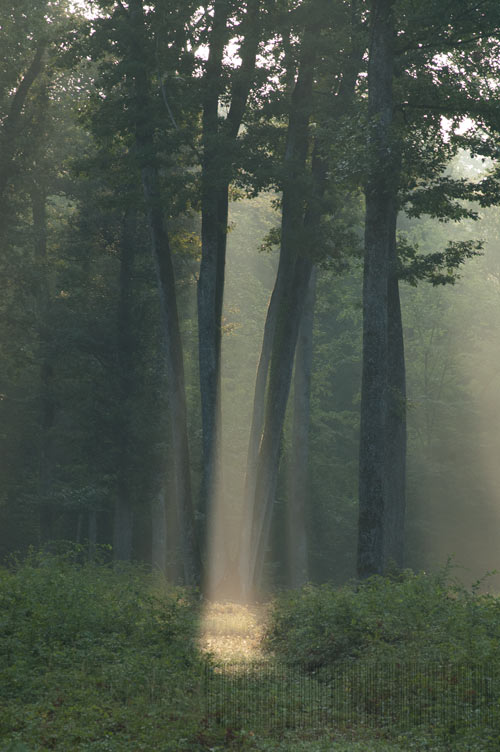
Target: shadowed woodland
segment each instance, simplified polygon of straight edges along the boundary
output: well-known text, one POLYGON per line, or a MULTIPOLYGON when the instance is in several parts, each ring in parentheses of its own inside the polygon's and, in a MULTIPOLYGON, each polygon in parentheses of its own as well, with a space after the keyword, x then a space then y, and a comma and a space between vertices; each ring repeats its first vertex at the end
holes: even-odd
POLYGON ((445 19, 437 3, 374 2, 217 2, 212 6, 101 2, 87 6, 27 1, 2 10, 4 57, 1 79, 2 400, 1 555, 57 539, 112 544, 115 561, 146 560, 174 581, 246 599, 275 586, 380 574, 390 566, 431 566, 453 555, 477 576, 494 567, 497 519, 494 471, 496 394, 498 138, 496 4, 456 2, 445 19))
MULTIPOLYGON (((128 0, 19 0, 0 7, 0 353, 0 558, 6 583, 23 575, 28 592, 44 567, 72 566, 107 577, 143 577, 146 565, 191 626, 200 617, 190 591, 205 599, 257 604, 286 589, 306 600, 273 606, 267 640, 279 658, 282 641, 310 596, 331 627, 339 609, 361 626, 355 636, 339 621, 347 660, 365 651, 362 633, 389 646, 389 632, 402 636, 401 611, 379 629, 369 588, 396 588, 386 602, 416 598, 420 588, 462 605, 450 617, 465 641, 463 614, 475 613, 487 643, 495 632, 496 599, 480 595, 484 574, 497 568, 500 537, 498 494, 499 418, 500 230, 500 7, 495 0, 421 0, 216 0, 211 3, 128 0), (440 572, 451 558, 467 586, 437 584, 416 572, 440 572), (364 616, 351 614, 351 587, 367 608, 364 616)), ((311 624, 293 647, 302 662, 305 635, 321 650, 321 664, 335 660, 311 624)), ((451 659, 440 627, 432 660, 451 659)), ((136 618, 157 627, 157 602, 136 618)), ((484 580, 484 590, 496 591, 495 573, 484 580)), ((460 660, 480 660, 464 648, 460 660)))

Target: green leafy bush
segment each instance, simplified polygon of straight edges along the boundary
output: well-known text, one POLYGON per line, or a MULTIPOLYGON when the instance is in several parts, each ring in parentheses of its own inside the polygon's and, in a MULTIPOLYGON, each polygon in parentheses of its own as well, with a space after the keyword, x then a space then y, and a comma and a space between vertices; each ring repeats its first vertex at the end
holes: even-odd
POLYGON ((500 638, 500 601, 493 596, 480 594, 478 585, 469 590, 450 579, 450 572, 447 568, 436 574, 402 572, 397 578, 375 577, 339 588, 328 585, 318 586, 308 585, 301 590, 284 593, 275 603, 266 637, 267 648, 282 659, 314 668, 344 660, 423 661, 484 662, 496 660, 500 638))
POLYGON ((184 591, 156 586, 146 569, 127 565, 114 570, 110 564, 82 561, 79 549, 60 555, 32 552, 27 558, 0 572, 0 748, 25 744, 31 750, 54 749, 103 749, 118 750, 158 748, 170 749, 165 739, 172 738, 172 749, 184 749, 179 739, 189 736, 189 724, 198 725, 204 664, 196 646, 197 606, 184 591))

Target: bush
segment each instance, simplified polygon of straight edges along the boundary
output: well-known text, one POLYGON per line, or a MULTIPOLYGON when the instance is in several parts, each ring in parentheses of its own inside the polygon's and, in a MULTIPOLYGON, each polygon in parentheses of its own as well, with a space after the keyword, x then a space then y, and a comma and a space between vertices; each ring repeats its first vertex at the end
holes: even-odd
MULTIPOLYGON (((117 570, 105 563, 81 562, 78 548, 61 555, 32 552, 26 559, 0 571, 0 740, 21 750, 26 743, 30 750, 47 749, 148 749, 164 743, 170 733, 173 739, 187 735, 190 714, 198 713, 203 662, 196 647, 197 610, 195 602, 182 590, 154 588, 150 573, 137 566, 124 566, 117 570)), ((176 740, 172 749, 183 749, 176 740)))
POLYGON ((497 660, 497 648, 500 638, 500 602, 496 597, 479 594, 479 583, 469 591, 457 582, 451 581, 449 567, 436 574, 404 572, 395 578, 377 576, 358 584, 354 583, 341 588, 308 585, 301 590, 283 594, 275 603, 266 637, 267 648, 279 658, 313 668, 345 660, 419 661, 482 662, 497 660))

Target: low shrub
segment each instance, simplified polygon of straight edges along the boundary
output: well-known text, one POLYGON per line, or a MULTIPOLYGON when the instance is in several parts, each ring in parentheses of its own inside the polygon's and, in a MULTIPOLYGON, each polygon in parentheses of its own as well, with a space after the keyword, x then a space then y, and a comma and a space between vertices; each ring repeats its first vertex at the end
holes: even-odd
POLYGON ((477 663, 496 662, 500 637, 500 602, 495 596, 480 594, 479 583, 469 590, 451 578, 449 567, 435 574, 403 572, 396 577, 375 577, 339 588, 328 585, 317 586, 309 585, 300 590, 284 593, 274 604, 266 637, 266 648, 280 659, 314 668, 345 660, 360 660, 477 663))
POLYGON ((179 739, 189 736, 190 722, 196 731, 202 702, 201 686, 204 664, 196 646, 198 617, 196 603, 185 591, 155 587, 150 574, 144 568, 130 565, 114 569, 110 564, 80 561, 79 551, 75 549, 61 555, 32 552, 26 559, 0 571, 0 748, 23 748, 23 744, 32 751, 45 749, 98 750, 183 749, 179 739))

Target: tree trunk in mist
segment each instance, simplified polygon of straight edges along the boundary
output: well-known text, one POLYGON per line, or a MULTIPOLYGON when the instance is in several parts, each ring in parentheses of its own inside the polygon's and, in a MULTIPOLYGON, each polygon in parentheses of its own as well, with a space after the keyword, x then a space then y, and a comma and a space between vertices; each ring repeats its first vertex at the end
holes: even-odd
POLYGON ((54 509, 50 497, 53 481, 52 432, 55 420, 56 406, 54 392, 54 371, 51 354, 51 337, 48 317, 50 301, 50 295, 47 262, 47 236, 46 189, 41 176, 34 176, 31 188, 31 201, 33 228, 34 256, 36 273, 34 296, 36 323, 41 354, 39 397, 40 421, 38 469, 38 492, 40 503, 40 536, 42 541, 49 541, 53 536, 54 509))
MULTIPOLYGON (((285 314, 289 319, 288 336, 296 341, 297 333, 294 329, 295 315, 300 312, 306 292, 312 264, 305 249, 313 245, 318 232, 323 210, 322 203, 326 182, 326 167, 315 145, 312 161, 313 191, 304 216, 304 196, 296 184, 305 167, 308 145, 308 123, 311 111, 312 80, 319 29, 311 26, 306 31, 298 77, 293 91, 285 160, 289 172, 283 190, 282 213, 282 242, 277 277, 266 319, 263 344, 257 374, 247 462, 239 571, 243 599, 259 587, 270 528, 279 461, 279 447, 284 418, 281 408, 283 395, 285 409, 293 363, 295 343, 281 341, 283 333, 277 334, 278 322, 287 308, 287 297, 299 296, 299 307, 285 314), (281 385, 284 390, 279 399, 271 389, 270 382, 266 400, 266 390, 271 359, 283 357, 281 385), (286 355, 277 355, 281 345, 291 358, 287 363, 286 355), (268 410, 265 417, 264 404, 270 405, 275 401, 275 410, 268 410), (268 493, 261 493, 267 482, 268 493), (302 237, 302 251, 298 246, 302 237), (270 429, 271 422, 275 424, 274 430, 270 429), (304 259, 297 255, 302 252, 304 259)), ((339 116, 344 114, 352 99, 364 49, 358 38, 359 17, 356 3, 353 2, 351 50, 346 59, 333 109, 339 116)))
POLYGON ((250 554, 252 542, 257 465, 265 411, 265 399, 268 373, 275 330, 283 276, 278 268, 276 282, 271 296, 265 322, 263 340, 256 375, 252 416, 249 439, 244 487, 243 512, 241 527, 240 554, 238 565, 238 582, 240 590, 239 596, 245 601, 249 596, 251 587, 250 574, 250 554))
POLYGON ((384 528, 384 567, 395 565, 401 569, 404 565, 406 486, 406 391, 405 360, 403 334, 395 242, 394 241, 390 276, 388 286, 388 401, 387 424, 387 501, 384 528))
POLYGON ((359 517, 357 569, 359 578, 383 572, 384 564, 384 527, 388 506, 388 438, 387 434, 388 394, 388 294, 389 276, 397 213, 397 172, 395 165, 392 128, 393 124, 393 101, 392 90, 394 55, 393 46, 394 33, 391 12, 394 0, 375 0, 372 4, 372 22, 368 75, 370 124, 369 131, 368 175, 366 185, 365 252, 363 290, 363 352, 359 468, 359 517))
POLYGON ((220 377, 221 315, 224 281, 226 246, 228 191, 227 163, 220 152, 219 137, 219 98, 222 88, 222 59, 227 33, 227 19, 229 8, 227 0, 216 0, 214 7, 214 12, 204 85, 203 123, 202 198, 201 206, 202 216, 201 230, 202 252, 197 291, 198 315, 198 335, 203 461, 199 509, 201 554, 205 558, 207 523, 211 513, 212 496, 215 490, 218 447, 218 436, 220 429, 220 377))
MULTIPOLYGON (((168 234, 163 214, 162 201, 152 126, 148 115, 149 95, 149 81, 144 67, 138 63, 133 73, 135 85, 135 125, 136 149, 141 170, 141 175, 151 241, 151 247, 158 285, 162 319, 171 433, 171 447, 175 472, 175 500, 177 512, 184 580, 187 585, 194 585, 200 581, 201 567, 192 500, 183 353, 178 314, 174 271, 168 234)), ((131 62, 141 61, 141 51, 146 45, 142 4, 140 0, 130 0, 130 22, 135 33, 131 38, 131 62)))
POLYGON ((287 517, 288 547, 288 561, 289 583, 292 588, 299 588, 308 581, 308 548, 306 503, 308 491, 308 469, 310 410, 310 395, 313 347, 313 330, 317 272, 314 267, 311 273, 299 330, 295 359, 293 395, 293 413, 291 463, 289 474, 287 517))
POLYGON ((225 273, 229 195, 232 166, 230 152, 238 135, 253 77, 259 36, 258 19, 260 0, 250 0, 247 5, 243 42, 240 48, 241 67, 234 77, 229 112, 223 124, 219 122, 219 99, 222 89, 222 57, 228 34, 227 26, 229 9, 228 0, 219 0, 214 7, 214 19, 211 33, 209 54, 204 82, 202 188, 202 253, 197 290, 200 388, 202 419, 203 461, 199 513, 201 523, 200 538, 203 542, 203 556, 206 556, 207 523, 212 514, 213 497, 218 485, 216 474, 220 469, 218 460, 221 422, 220 385, 221 351, 221 328, 225 273))
POLYGON ((165 491, 163 487, 152 501, 151 510, 152 534, 152 550, 151 561, 153 571, 161 574, 167 577, 167 520, 165 491))
POLYGON ((305 256, 298 259, 295 266, 295 277, 290 291, 278 316, 272 355, 271 358, 264 430, 260 446, 257 466, 255 490, 253 537, 250 559, 250 569, 253 587, 257 592, 261 587, 266 553, 271 529, 272 515, 278 479, 281 440, 292 376, 295 350, 302 313, 312 268, 311 260, 305 256))
POLYGON ((278 472, 280 443, 293 366, 293 360, 303 300, 311 269, 309 257, 299 256, 301 240, 304 236, 303 190, 300 184, 305 168, 309 143, 308 127, 312 108, 312 92, 316 53, 315 37, 318 29, 310 27, 306 30, 296 84, 292 93, 285 156, 285 170, 282 203, 281 245, 277 276, 266 320, 263 346, 258 369, 247 464, 242 535, 239 564, 241 595, 245 599, 259 586, 262 575, 263 559, 268 543, 278 472), (265 391, 268 382, 267 397, 265 391))
POLYGON ((117 347, 119 378, 118 388, 119 392, 119 404, 116 421, 116 437, 118 444, 117 493, 113 523, 113 556, 115 560, 130 561, 132 557, 133 520, 132 480, 130 473, 132 456, 131 441, 130 411, 134 387, 134 358, 135 346, 132 315, 132 280, 136 234, 136 210, 127 207, 124 214, 120 250, 120 284, 117 323, 117 347))
POLYGON ((196 535, 192 502, 187 422, 187 414, 182 346, 178 316, 174 275, 170 247, 160 207, 160 197, 158 176, 156 168, 149 166, 142 169, 142 176, 147 208, 153 254, 159 289, 164 338, 167 376, 168 401, 169 407, 171 431, 171 444, 174 461, 175 479, 175 495, 185 583, 191 585, 199 583, 201 566, 196 535))

